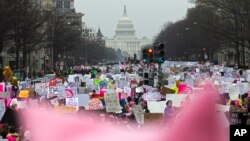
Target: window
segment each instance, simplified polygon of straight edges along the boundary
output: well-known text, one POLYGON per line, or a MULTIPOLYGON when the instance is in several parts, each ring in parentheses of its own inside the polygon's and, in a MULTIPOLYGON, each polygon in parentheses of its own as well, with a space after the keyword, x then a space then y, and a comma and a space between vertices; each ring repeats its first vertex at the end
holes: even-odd
POLYGON ((56 3, 56 7, 58 8, 62 8, 62 0, 57 0, 56 3))
POLYGON ((66 9, 70 9, 70 1, 68 0, 64 0, 64 8, 66 9))

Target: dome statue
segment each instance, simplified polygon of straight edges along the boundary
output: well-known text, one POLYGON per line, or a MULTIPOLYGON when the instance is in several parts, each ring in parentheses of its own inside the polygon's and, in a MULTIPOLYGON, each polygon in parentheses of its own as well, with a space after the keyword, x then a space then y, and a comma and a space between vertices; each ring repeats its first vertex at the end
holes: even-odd
POLYGON ((135 36, 135 32, 134 25, 132 21, 128 16, 127 13, 126 6, 124 6, 124 10, 123 15, 118 22, 115 36, 118 37, 133 37, 135 36))

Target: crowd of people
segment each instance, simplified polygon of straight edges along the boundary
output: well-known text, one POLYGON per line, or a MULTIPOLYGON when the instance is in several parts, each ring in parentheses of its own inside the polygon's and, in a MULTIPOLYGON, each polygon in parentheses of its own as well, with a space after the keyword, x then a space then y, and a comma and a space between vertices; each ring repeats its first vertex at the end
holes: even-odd
MULTIPOLYGON (((75 114, 80 117, 83 115, 87 115, 90 120, 96 120, 101 123, 110 126, 120 126, 128 129, 132 129, 136 130, 141 128, 145 125, 138 123, 137 118, 133 110, 134 106, 140 105, 144 113, 151 113, 147 103, 150 102, 145 95, 149 90, 144 86, 143 78, 135 80, 137 86, 132 87, 132 80, 129 86, 131 90, 129 95, 123 91, 117 93, 121 110, 116 112, 107 113, 105 109, 106 104, 104 98, 104 94, 95 88, 92 87, 86 88, 86 84, 83 84, 81 80, 77 87, 84 87, 84 93, 89 93, 90 100, 97 99, 101 101, 103 108, 94 110, 87 109, 89 107, 80 106, 75 114), (135 90, 140 87, 143 91, 138 92, 135 90)), ((121 65, 95 66, 91 67, 89 66, 85 67, 77 66, 73 67, 69 70, 52 72, 56 74, 54 80, 62 80, 56 83, 67 87, 71 84, 68 81, 70 75, 75 74, 80 74, 83 76, 90 76, 89 80, 100 80, 97 85, 101 85, 102 83, 106 83, 106 86, 115 90, 119 88, 121 84, 109 74, 120 74, 124 76, 127 74, 138 73, 139 68, 148 67, 143 65, 133 64, 119 64, 121 65), (98 79, 104 74, 109 80, 109 81, 98 79)), ((31 141, 30 137, 31 135, 28 125, 19 123, 18 117, 25 115, 25 108, 21 108, 14 102, 8 103, 8 100, 4 99, 6 108, 6 110, 1 120, 0 129, 0 134, 2 139, 6 139, 9 141, 31 141)), ((187 78, 195 80, 198 78, 204 80, 208 79, 212 82, 216 82, 218 78, 222 78, 224 74, 222 73, 214 72, 202 66, 197 72, 197 67, 190 68, 187 70, 184 68, 178 70, 176 67, 171 67, 171 71, 166 79, 168 84, 171 80, 170 77, 174 76, 175 87, 167 87, 168 91, 177 94, 177 93, 182 94, 181 90, 179 86, 186 83, 187 78), (177 81, 177 76, 179 77, 177 81)), ((58 99, 57 96, 48 97, 40 96, 38 92, 34 91, 33 97, 29 97, 25 100, 26 104, 26 107, 35 107, 39 109, 53 110, 56 106, 66 106, 66 98, 58 99), (57 99, 58 105, 53 104, 53 99, 57 99), (36 101, 35 104, 31 101, 36 101)), ((228 93, 224 91, 219 96, 218 104, 230 106, 230 111, 239 111, 250 112, 250 93, 246 93, 250 90, 247 90, 236 99, 232 99, 228 93)), ((164 123, 163 126, 171 126, 171 123, 177 119, 179 114, 183 107, 190 102, 189 96, 182 102, 180 107, 173 106, 175 101, 171 100, 166 100, 166 93, 164 93, 156 100, 165 102, 165 108, 162 112, 162 119, 164 123)), ((12 94, 10 99, 19 99, 18 95, 20 91, 16 80, 8 68, 7 67, 4 74, 6 87, 9 83, 12 85, 11 90, 12 94)), ((159 93, 162 91, 162 87, 150 87, 159 93)), ((232 84, 239 84, 236 77, 232 84)), ((233 76, 241 77, 240 71, 233 76)), ((227 117, 230 122, 230 116, 228 113, 227 117)), ((247 123, 247 117, 245 121, 241 121, 247 123)), ((197 83, 198 86, 201 83, 197 83)), ((198 87, 197 85, 192 87, 198 87)))

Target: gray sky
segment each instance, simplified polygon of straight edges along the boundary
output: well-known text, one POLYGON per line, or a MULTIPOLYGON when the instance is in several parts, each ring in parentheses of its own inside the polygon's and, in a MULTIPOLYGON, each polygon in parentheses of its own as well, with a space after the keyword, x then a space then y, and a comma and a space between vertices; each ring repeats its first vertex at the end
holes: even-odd
POLYGON ((145 36, 151 38, 155 36, 160 30, 164 23, 171 21, 173 22, 182 19, 186 14, 188 7, 194 6, 187 1, 189 0, 75 0, 75 7, 77 12, 81 12, 85 14, 82 20, 87 23, 87 26, 96 28, 96 29, 100 26, 103 34, 107 37, 113 37, 115 33, 115 29, 118 22, 123 13, 123 9, 124 5, 127 5, 127 11, 128 15, 133 21, 136 31, 137 37, 141 37, 145 36))

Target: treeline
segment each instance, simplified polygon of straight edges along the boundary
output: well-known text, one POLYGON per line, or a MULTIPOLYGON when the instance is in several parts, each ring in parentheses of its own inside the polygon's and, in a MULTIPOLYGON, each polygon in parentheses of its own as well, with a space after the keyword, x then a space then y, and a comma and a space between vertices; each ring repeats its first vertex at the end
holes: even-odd
MULTIPOLYGON (((16 62, 16 69, 19 69, 29 65, 31 61, 30 57, 32 52, 43 49, 45 50, 49 50, 49 52, 45 52, 45 55, 49 55, 50 59, 54 61, 53 63, 60 60, 60 57, 66 58, 67 55, 75 58, 75 64, 80 63, 80 58, 84 58, 84 53, 86 46, 91 54, 88 55, 88 61, 91 61, 92 58, 96 60, 105 59, 115 60, 120 55, 116 51, 106 48, 102 45, 96 42, 90 41, 89 37, 82 34, 83 30, 79 24, 80 23, 70 23, 67 19, 67 13, 59 13, 55 7, 46 7, 37 0, 0 0, 0 18, 1 16, 0 25, 0 53, 5 52, 15 58, 16 62), (51 58, 53 55, 53 59, 51 58)), ((3 66, 3 55, 0 56, 1 71, 3 66)), ((75 12, 74 10, 69 12, 75 12)))
POLYGON ((209 60, 213 61, 215 60, 214 55, 219 52, 223 53, 229 58, 233 56, 235 57, 235 62, 240 66, 245 66, 246 64, 245 60, 246 50, 250 49, 249 42, 250 44, 250 33, 249 35, 250 27, 250 0, 191 0, 195 5, 195 7, 188 10, 186 17, 182 20, 174 23, 169 23, 165 24, 163 28, 156 38, 155 42, 161 41, 162 42, 166 42, 167 59, 178 60, 201 61, 209 60))

